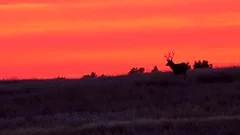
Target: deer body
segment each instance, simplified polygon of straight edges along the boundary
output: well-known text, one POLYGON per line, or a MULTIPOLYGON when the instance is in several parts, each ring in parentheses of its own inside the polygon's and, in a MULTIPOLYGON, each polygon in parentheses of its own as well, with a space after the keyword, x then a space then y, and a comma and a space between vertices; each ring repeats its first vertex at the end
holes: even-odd
POLYGON ((189 63, 187 62, 188 63, 183 62, 175 64, 172 59, 173 59, 174 55, 174 53, 171 54, 170 52, 167 57, 165 54, 166 60, 167 58, 167 62, 166 66, 169 66, 173 72, 175 76, 176 75, 182 75, 180 74, 184 75, 184 78, 186 78, 186 75, 187 71, 190 67, 189 68, 189 63))
POLYGON ((179 75, 183 74, 185 77, 188 69, 188 64, 184 62, 175 64, 172 60, 171 62, 169 62, 165 65, 168 66, 169 66, 173 72, 175 76, 176 75, 179 75))

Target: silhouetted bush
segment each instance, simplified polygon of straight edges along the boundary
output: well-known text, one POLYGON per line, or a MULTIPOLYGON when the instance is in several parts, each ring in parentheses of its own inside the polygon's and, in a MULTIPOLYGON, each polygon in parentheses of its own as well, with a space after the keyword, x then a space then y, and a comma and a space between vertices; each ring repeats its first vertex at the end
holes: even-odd
POLYGON ((186 63, 188 67, 188 70, 191 70, 191 65, 189 65, 189 62, 186 63))
POLYGON ((144 73, 145 69, 145 68, 142 67, 138 69, 138 73, 144 73))
POLYGON ((198 68, 201 67, 201 64, 202 66, 200 59, 199 61, 195 61, 193 66, 195 70, 196 69, 198 68))
POLYGON ((129 75, 134 74, 140 73, 144 73, 145 69, 145 68, 142 67, 140 68, 135 67, 131 69, 128 73, 129 75))
POLYGON ((92 72, 91 75, 91 77, 97 77, 96 73, 94 72, 92 72))
POLYGON ((131 69, 128 73, 129 75, 134 74, 136 74, 138 72, 138 68, 135 67, 131 69))
POLYGON ((195 68, 193 69, 202 68, 212 68, 212 64, 209 64, 209 62, 205 60, 202 61, 198 60, 200 61, 195 61, 193 67, 195 68))
POLYGON ((154 67, 151 72, 159 72, 159 70, 157 66, 154 66, 154 67))
POLYGON ((59 76, 55 79, 60 80, 67 79, 65 77, 61 77, 59 76))
POLYGON ((100 77, 102 77, 100 78, 106 77, 103 73, 100 77))
POLYGON ((84 75, 83 78, 96 78, 97 76, 95 72, 91 72, 90 76, 88 73, 88 75, 84 75))
POLYGON ((89 75, 84 75, 83 78, 89 78, 91 76, 89 75))
POLYGON ((202 62, 202 67, 205 68, 212 68, 212 64, 209 64, 208 61, 204 60, 202 62))

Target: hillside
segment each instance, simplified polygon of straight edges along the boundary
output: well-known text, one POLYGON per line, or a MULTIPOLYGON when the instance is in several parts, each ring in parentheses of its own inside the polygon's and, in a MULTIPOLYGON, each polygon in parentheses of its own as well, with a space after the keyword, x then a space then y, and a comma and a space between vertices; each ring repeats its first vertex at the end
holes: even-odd
POLYGON ((66 135, 71 134, 98 135, 112 134, 125 135, 157 135, 161 134, 182 135, 217 134, 222 135, 236 135, 240 133, 237 125, 240 125, 240 68, 236 67, 232 68, 190 70, 185 81, 182 76, 174 76, 169 72, 151 73, 111 77, 78 79, 33 80, 9 80, 0 82, 0 134, 7 135, 44 135, 61 134, 66 135))

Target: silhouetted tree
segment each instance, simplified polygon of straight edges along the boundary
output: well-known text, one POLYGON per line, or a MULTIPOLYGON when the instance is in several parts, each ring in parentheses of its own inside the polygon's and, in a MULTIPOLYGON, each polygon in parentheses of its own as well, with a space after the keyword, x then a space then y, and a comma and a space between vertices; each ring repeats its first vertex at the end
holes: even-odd
POLYGON ((159 72, 159 70, 157 66, 154 66, 154 67, 151 72, 159 72))

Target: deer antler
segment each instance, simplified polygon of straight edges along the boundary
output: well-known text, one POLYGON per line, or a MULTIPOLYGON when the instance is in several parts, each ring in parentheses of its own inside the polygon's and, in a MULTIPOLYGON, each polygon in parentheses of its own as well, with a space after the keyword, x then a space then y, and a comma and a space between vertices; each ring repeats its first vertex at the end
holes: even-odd
POLYGON ((172 60, 173 58, 175 53, 173 52, 168 52, 168 55, 164 54, 164 57, 168 60, 172 60))

